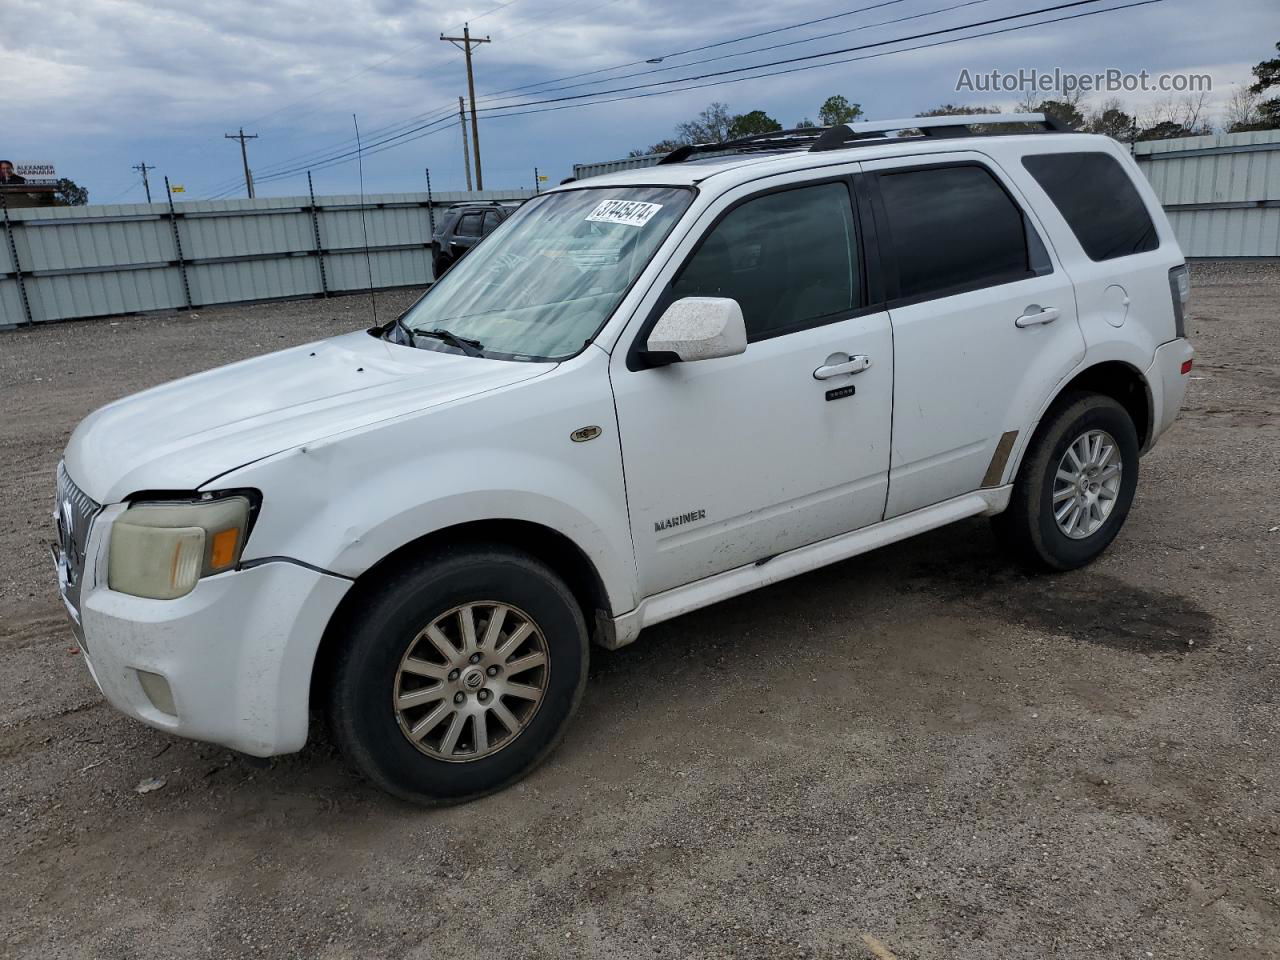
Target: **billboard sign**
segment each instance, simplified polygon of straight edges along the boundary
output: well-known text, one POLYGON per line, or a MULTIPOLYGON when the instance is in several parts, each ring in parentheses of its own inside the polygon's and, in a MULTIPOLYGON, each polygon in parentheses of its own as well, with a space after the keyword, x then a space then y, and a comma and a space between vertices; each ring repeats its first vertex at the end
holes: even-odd
POLYGON ((0 186, 53 186, 58 182, 54 164, 38 163, 16 163, 0 158, 0 186))

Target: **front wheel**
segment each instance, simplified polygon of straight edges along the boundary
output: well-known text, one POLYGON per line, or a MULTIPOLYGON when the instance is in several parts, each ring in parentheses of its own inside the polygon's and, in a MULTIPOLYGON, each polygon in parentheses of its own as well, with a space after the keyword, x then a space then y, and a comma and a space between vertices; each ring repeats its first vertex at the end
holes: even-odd
POLYGON ((556 745, 577 705, 585 683, 588 657, 587 631, 580 608, 565 584, 541 562, 502 547, 480 547, 443 551, 388 581, 350 619, 350 634, 335 666, 328 713, 337 743, 354 766, 380 787, 411 802, 430 804, 462 802, 497 790, 527 775, 556 745))
POLYGON ((1098 394, 1076 394, 1063 399, 1051 409, 1034 436, 1016 480, 1010 504, 1005 512, 994 518, 993 525, 999 538, 1026 562, 1044 569, 1067 570, 1083 566, 1101 554, 1117 535, 1131 507, 1138 479, 1140 441, 1129 413, 1112 398, 1098 394))

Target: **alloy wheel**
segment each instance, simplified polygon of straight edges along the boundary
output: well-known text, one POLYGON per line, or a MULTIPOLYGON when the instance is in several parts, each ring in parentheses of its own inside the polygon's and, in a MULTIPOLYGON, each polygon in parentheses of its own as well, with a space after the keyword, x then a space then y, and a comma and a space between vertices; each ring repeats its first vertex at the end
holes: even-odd
POLYGON ((1057 467, 1053 487, 1053 514, 1059 530, 1070 539, 1084 539, 1097 532, 1111 515, 1119 495, 1123 466, 1117 441, 1104 430, 1092 429, 1077 437, 1067 448, 1057 467))
POLYGON ((546 638, 531 617, 516 607, 494 601, 482 601, 456 606, 437 617, 413 638, 401 659, 394 682, 393 707, 401 731, 418 750, 436 759, 454 762, 474 761, 508 747, 528 726, 543 702, 551 670, 546 638))

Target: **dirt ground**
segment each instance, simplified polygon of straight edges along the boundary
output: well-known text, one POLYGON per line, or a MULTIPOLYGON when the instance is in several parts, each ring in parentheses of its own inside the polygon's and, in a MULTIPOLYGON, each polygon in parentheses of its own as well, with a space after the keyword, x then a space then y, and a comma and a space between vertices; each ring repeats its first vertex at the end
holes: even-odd
MULTIPOLYGON (((1068 575, 1027 577, 997 554, 984 521, 966 523, 665 623, 622 652, 596 651, 582 709, 558 754, 519 787, 461 808, 424 812, 388 798, 356 779, 323 739, 262 769, 216 748, 175 739, 115 714, 95 690, 63 620, 47 549, 54 469, 73 424, 101 402, 192 371, 367 324, 368 298, 203 310, 196 314, 71 323, 0 335, 0 956, 24 957, 567 957, 1228 958, 1280 957, 1280 816, 1276 666, 1280 663, 1280 264, 1197 265, 1190 330, 1200 352, 1184 414, 1143 466, 1137 501, 1121 538, 1095 566, 1068 575), (155 776, 166 785, 143 795, 134 787, 155 776)), ((383 318, 411 295, 380 296, 383 318)))

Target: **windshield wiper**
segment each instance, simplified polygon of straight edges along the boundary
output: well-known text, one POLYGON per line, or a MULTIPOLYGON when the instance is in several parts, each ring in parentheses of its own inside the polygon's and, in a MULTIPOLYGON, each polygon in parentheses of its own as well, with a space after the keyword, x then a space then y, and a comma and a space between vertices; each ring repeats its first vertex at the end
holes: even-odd
POLYGON ((478 340, 462 337, 444 328, 437 327, 426 331, 418 331, 418 336, 425 336, 438 339, 460 350, 466 355, 474 357, 482 356, 483 344, 478 340))

